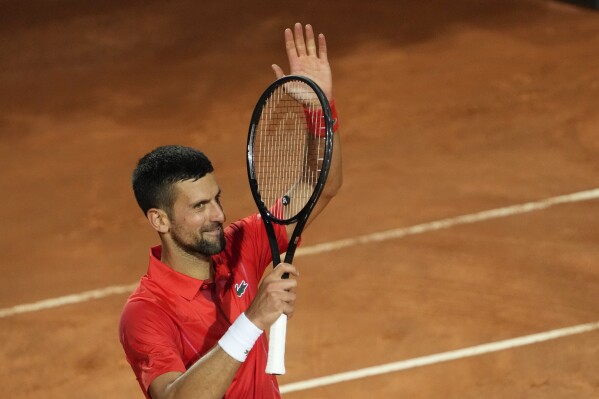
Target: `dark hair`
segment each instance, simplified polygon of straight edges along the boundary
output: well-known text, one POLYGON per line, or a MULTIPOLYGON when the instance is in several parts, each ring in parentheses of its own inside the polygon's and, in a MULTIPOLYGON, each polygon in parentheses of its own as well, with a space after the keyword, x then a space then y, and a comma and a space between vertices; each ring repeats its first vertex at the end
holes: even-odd
POLYGON ((173 145, 159 147, 142 157, 139 161, 132 175, 132 185, 136 200, 145 215, 150 208, 158 208, 163 209, 170 213, 174 199, 173 184, 179 181, 199 179, 214 170, 212 164, 205 154, 193 148, 173 145))

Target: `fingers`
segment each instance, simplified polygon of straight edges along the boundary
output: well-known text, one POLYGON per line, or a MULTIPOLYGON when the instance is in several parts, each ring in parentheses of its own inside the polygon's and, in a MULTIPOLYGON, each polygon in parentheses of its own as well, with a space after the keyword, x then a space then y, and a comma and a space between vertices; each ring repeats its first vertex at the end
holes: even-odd
MULTIPOLYGON (((305 27, 305 38, 304 35, 304 28, 301 23, 297 22, 294 26, 293 30, 288 28, 285 31, 285 37, 286 49, 289 57, 294 57, 294 58, 306 56, 319 56, 318 51, 322 43, 324 43, 324 37, 321 33, 318 38, 318 44, 319 48, 317 48, 316 40, 312 26, 308 23, 305 27)), ((326 51, 326 42, 325 44, 325 53, 326 51)))
POLYGON ((297 53, 300 57, 303 56, 307 55, 306 46, 304 39, 304 34, 302 25, 300 23, 296 23, 294 27, 294 40, 297 53))
POLYGON ((288 315, 293 313, 296 299, 296 293, 293 291, 286 291, 278 293, 278 298, 280 301, 280 313, 284 313, 288 315))
POLYGON ((320 33, 318 37, 318 42, 319 58, 324 61, 328 62, 327 49, 326 40, 324 34, 320 33))
POLYGON ((283 274, 287 273, 292 275, 296 277, 299 277, 299 271, 291 264, 285 263, 281 263, 275 267, 271 275, 275 278, 281 278, 283 274))
POLYGON ((295 277, 299 277, 299 272, 292 264, 280 263, 274 270, 270 276, 274 281, 270 282, 269 286, 271 293, 277 296, 281 306, 279 310, 286 314, 288 318, 292 317, 295 306, 296 296, 295 290, 297 286, 297 280, 290 278, 282 279, 283 274, 293 275, 295 277))
POLYGON ((311 25, 307 24, 305 27, 306 42, 306 46, 307 54, 313 56, 317 56, 317 51, 315 39, 313 29, 311 25))
POLYGON ((284 33, 285 41, 285 45, 287 54, 290 61, 298 58, 298 53, 296 47, 294 36, 294 35, 291 29, 287 28, 284 33))
POLYGON ((283 312, 289 316, 293 314, 295 305, 297 281, 295 278, 283 279, 281 277, 285 272, 295 277, 300 276, 297 270, 292 264, 280 263, 264 280, 261 284, 257 294, 249 308, 245 312, 247 317, 257 326, 263 330, 270 326, 283 312))

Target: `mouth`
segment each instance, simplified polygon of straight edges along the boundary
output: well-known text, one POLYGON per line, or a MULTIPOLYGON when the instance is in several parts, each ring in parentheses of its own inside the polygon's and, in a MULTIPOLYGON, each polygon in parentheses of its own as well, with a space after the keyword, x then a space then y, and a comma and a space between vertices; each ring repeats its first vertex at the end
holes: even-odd
POLYGON ((203 234, 206 234, 214 236, 219 236, 222 234, 223 230, 222 226, 218 226, 215 228, 207 229, 202 231, 203 234))

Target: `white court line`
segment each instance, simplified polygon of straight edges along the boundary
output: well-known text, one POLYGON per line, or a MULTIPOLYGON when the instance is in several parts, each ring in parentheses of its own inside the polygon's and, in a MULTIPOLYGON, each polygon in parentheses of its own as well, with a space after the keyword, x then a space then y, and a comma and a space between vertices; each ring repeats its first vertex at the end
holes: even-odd
POLYGON ((100 289, 92 290, 60 297, 48 299, 28 304, 17 305, 9 308, 0 309, 0 318, 2 318, 18 314, 31 312, 63 306, 65 305, 79 303, 88 301, 92 299, 98 299, 117 294, 130 293, 137 287, 138 283, 121 286, 111 286, 100 289))
POLYGON ((419 367, 486 354, 499 351, 542 342, 555 339, 597 330, 599 329, 599 321, 565 328, 499 341, 447 352, 405 360, 352 371, 287 384, 280 386, 280 393, 286 393, 315 388, 338 383, 419 367))
POLYGON ((599 188, 550 198, 543 200, 489 210, 476 213, 459 216, 402 228, 398 228, 351 238, 320 244, 297 249, 296 255, 309 255, 321 253, 356 245, 383 241, 447 228, 459 225, 469 224, 477 222, 531 212, 548 208, 555 205, 589 200, 599 198, 599 188))
MULTIPOLYGON (((409 227, 399 228, 311 246, 297 249, 296 256, 319 254, 347 247, 374 242, 379 242, 432 231, 449 228, 454 226, 467 224, 545 209, 555 205, 589 200, 599 198, 599 188, 522 204, 499 208, 416 225, 409 227)), ((113 286, 55 298, 43 300, 34 303, 18 305, 0 310, 0 318, 78 303, 113 295, 131 292, 137 285, 137 283, 123 286, 113 286)))

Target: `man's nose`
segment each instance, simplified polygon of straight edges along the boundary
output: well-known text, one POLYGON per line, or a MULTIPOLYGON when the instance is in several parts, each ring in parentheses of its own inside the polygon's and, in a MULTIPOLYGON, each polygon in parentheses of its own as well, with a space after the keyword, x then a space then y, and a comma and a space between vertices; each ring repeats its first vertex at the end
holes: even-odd
POLYGON ((214 201, 212 205, 213 205, 211 211, 211 221, 215 222, 224 223, 225 219, 226 218, 223 210, 221 205, 218 202, 214 201))

